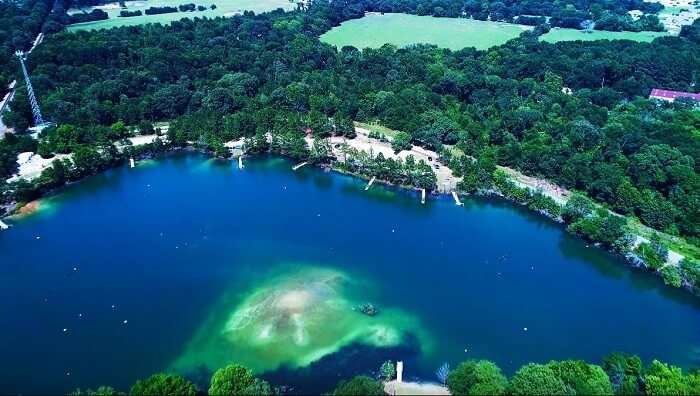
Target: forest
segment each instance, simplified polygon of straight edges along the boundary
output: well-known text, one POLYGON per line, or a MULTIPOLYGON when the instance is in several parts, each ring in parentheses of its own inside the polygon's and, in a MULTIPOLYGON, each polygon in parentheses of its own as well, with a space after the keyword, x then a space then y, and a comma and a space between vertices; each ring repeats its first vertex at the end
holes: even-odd
MULTIPOLYGON (((531 15, 549 17, 549 25, 582 29, 588 21, 595 21, 595 28, 606 30, 664 30, 655 14, 664 7, 658 3, 651 3, 640 0, 613 1, 605 0, 556 2, 552 0, 503 1, 449 0, 385 0, 383 1, 367 1, 360 5, 350 1, 349 7, 361 7, 367 11, 390 12, 403 12, 421 15, 430 15, 448 17, 471 17, 477 19, 523 23, 531 25, 544 23, 544 18, 532 18, 531 15), (626 12, 634 9, 642 11, 644 15, 638 20, 632 20, 626 12)), ((66 11, 71 7, 87 7, 99 4, 99 0, 24 0, 20 1, 0 0, 0 93, 4 94, 5 88, 16 68, 12 55, 16 49, 28 50, 37 34, 41 32, 55 33, 68 24, 107 19, 108 15, 102 10, 80 13, 69 16, 66 11)), ((151 7, 147 14, 170 12, 170 7, 151 7)), ((122 16, 136 16, 128 11, 122 16)), ((193 11, 195 7, 190 7, 186 11, 193 11)), ((200 5, 200 11, 206 8, 200 5)))
MULTIPOLYGON (((645 366, 638 356, 621 353, 612 353, 605 357, 600 365, 577 360, 551 361, 545 364, 530 363, 519 368, 511 378, 507 378, 496 364, 487 360, 466 360, 453 369, 446 363, 436 371, 436 380, 445 385, 453 395, 690 395, 700 393, 700 373, 694 369, 684 373, 681 368, 655 360, 645 366)), ((196 384, 177 374, 159 373, 138 381, 129 390, 128 395, 195 395, 199 394, 227 396, 240 395, 265 395, 284 394, 288 387, 276 386, 257 376, 250 370, 238 364, 231 364, 214 372, 209 383, 205 391, 200 390, 196 384)), ((392 361, 385 361, 371 376, 361 375, 341 381, 328 395, 386 395, 383 381, 395 379, 396 369, 392 361)), ((94 390, 77 389, 70 395, 97 395, 105 396, 121 394, 110 386, 102 386, 94 390)))
MULTIPOLYGON (((484 52, 468 48, 455 52, 426 45, 399 49, 389 46, 361 51, 348 47, 337 50, 319 42, 316 36, 344 20, 362 15, 369 8, 366 1, 344 3, 315 1, 307 11, 281 12, 194 21, 178 21, 169 26, 149 25, 94 32, 58 33, 34 52, 29 61, 35 87, 47 117, 60 125, 69 125, 73 133, 56 139, 42 139, 43 153, 62 152, 81 146, 95 146, 115 138, 104 131, 119 120, 130 126, 143 121, 172 121, 184 140, 197 141, 201 135, 214 151, 225 141, 281 130, 301 136, 307 130, 322 138, 334 132, 327 120, 377 121, 390 128, 406 132, 414 143, 445 153, 445 160, 472 182, 466 189, 493 183, 490 168, 495 164, 514 167, 528 174, 545 177, 571 189, 580 190, 620 213, 633 215, 652 228, 692 238, 700 237, 699 114, 687 100, 663 105, 644 99, 653 87, 694 90, 700 52, 699 23, 683 29, 681 37, 660 38, 649 44, 626 41, 607 41, 548 44, 538 41, 538 30, 484 52), (480 161, 473 162, 453 157, 444 147, 454 147, 480 161), (65 140, 60 149, 51 142, 65 140)), ((31 115, 24 90, 18 90, 13 111, 5 116, 6 122, 21 131, 30 125, 31 115)), ((5 147, 0 151, 11 153, 1 158, 6 178, 12 171, 12 150, 5 147)), ((61 135, 59 130, 47 130, 46 136, 61 135)))

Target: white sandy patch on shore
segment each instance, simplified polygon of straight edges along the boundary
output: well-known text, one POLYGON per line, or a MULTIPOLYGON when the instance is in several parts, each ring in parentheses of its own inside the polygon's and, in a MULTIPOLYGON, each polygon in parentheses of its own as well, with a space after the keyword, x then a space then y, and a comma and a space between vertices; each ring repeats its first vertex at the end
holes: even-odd
POLYGON ((561 205, 565 205, 571 195, 570 191, 546 180, 525 175, 518 171, 508 167, 498 166, 496 167, 506 172, 510 177, 513 182, 521 188, 526 188, 533 192, 539 192, 555 201, 561 205))
POLYGON ((448 389, 444 386, 434 383, 404 382, 398 382, 395 380, 384 383, 384 391, 390 395, 449 395, 451 394, 448 389))
MULTIPOLYGON (((417 162, 422 160, 432 168, 436 175, 438 187, 439 191, 448 192, 454 190, 457 183, 460 179, 453 175, 451 169, 443 165, 438 162, 439 155, 435 152, 418 146, 412 146, 411 150, 404 150, 396 154, 391 146, 391 142, 386 142, 373 138, 369 138, 370 131, 364 128, 356 127, 356 137, 353 139, 335 136, 330 138, 333 151, 337 158, 341 158, 343 154, 340 148, 334 147, 337 145, 347 144, 347 146, 356 150, 366 152, 374 157, 381 153, 385 158, 400 159, 404 160, 411 154, 417 162)), ((306 137, 307 144, 312 148, 314 139, 310 137, 306 137)))
POLYGON ((58 159, 70 158, 72 154, 58 154, 51 158, 47 159, 42 158, 41 156, 32 152, 23 152, 18 155, 17 162, 19 166, 17 174, 7 180, 8 183, 19 180, 21 178, 27 180, 31 180, 40 176, 43 171, 47 168, 50 167, 53 162, 58 159))
POLYGON ((156 139, 157 138, 161 138, 163 137, 154 134, 152 135, 144 135, 127 138, 131 142, 133 146, 137 146, 149 144, 153 143, 156 139))

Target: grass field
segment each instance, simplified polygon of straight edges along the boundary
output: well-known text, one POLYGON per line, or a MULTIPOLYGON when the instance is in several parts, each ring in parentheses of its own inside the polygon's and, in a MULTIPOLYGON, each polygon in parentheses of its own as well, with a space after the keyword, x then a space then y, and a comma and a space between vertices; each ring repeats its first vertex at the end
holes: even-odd
MULTIPOLYGON (((127 10, 132 11, 140 10, 144 11, 151 6, 172 6, 176 7, 181 4, 193 3, 207 7, 206 11, 183 12, 122 18, 117 16, 123 9, 118 7, 116 2, 100 7, 109 14, 109 19, 100 21, 81 23, 68 26, 69 31, 100 29, 151 23, 158 23, 165 24, 184 18, 232 16, 245 10, 253 11, 259 13, 281 8, 289 10, 296 8, 295 3, 289 0, 149 0, 145 1, 126 1, 127 10), (208 9, 213 3, 218 7, 214 10, 208 9)), ((69 13, 79 12, 79 10, 71 9, 69 13)), ((87 13, 93 8, 86 8, 87 13)))
POLYGON ((420 16, 396 13, 380 15, 373 13, 361 18, 347 21, 327 32, 321 36, 320 40, 340 48, 349 45, 359 48, 377 48, 387 43, 402 46, 419 43, 426 43, 455 50, 467 47, 474 47, 478 49, 486 49, 503 43, 518 36, 522 32, 531 28, 526 26, 506 23, 481 21, 459 18, 439 18, 428 16, 420 16))
POLYGON ((641 42, 649 42, 658 37, 669 35, 665 32, 620 32, 598 31, 587 32, 582 30, 559 28, 553 28, 547 33, 540 37, 541 40, 552 43, 563 41, 571 41, 580 40, 585 41, 606 40, 631 40, 641 42))

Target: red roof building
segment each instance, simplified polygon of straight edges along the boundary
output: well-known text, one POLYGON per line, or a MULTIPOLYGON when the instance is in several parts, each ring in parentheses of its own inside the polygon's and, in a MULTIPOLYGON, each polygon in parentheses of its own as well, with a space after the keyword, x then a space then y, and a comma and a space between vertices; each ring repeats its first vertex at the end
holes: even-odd
POLYGON ((700 101, 700 94, 694 93, 675 91, 666 90, 662 89, 652 89, 649 98, 652 99, 657 99, 672 102, 676 99, 681 97, 690 98, 695 100, 700 101))

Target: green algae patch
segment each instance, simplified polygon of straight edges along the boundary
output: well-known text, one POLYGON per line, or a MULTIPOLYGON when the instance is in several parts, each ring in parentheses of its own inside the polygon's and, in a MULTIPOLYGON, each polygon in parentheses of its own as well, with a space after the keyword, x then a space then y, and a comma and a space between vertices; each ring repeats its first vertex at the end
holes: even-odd
POLYGON ((259 373, 276 369, 282 366, 297 368, 306 366, 353 343, 359 343, 380 348, 400 345, 408 334, 416 335, 419 340, 427 340, 416 319, 398 309, 380 306, 378 315, 372 316, 361 313, 357 308, 363 303, 362 296, 371 285, 354 279, 342 272, 332 269, 313 267, 302 268, 269 278, 240 299, 238 303, 232 303, 231 298, 224 298, 221 304, 198 331, 186 347, 182 356, 175 361, 172 369, 187 373, 205 367, 212 370, 232 362, 240 363, 259 373))

